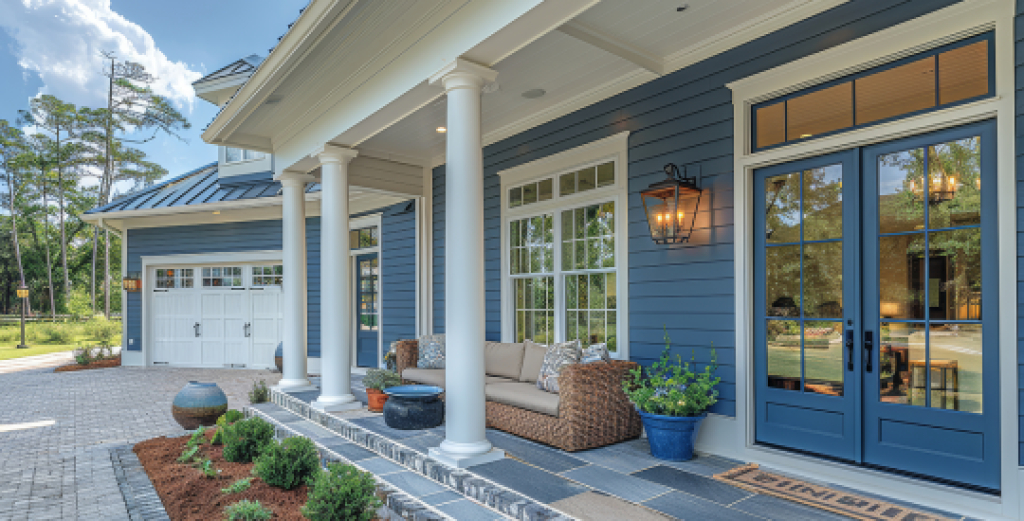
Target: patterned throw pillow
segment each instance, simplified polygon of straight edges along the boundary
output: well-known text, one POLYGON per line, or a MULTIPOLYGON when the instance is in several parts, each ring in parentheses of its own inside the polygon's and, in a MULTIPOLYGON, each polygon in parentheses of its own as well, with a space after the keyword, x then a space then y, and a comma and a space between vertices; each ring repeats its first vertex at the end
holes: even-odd
POLYGON ((562 369, 569 365, 579 363, 581 354, 580 340, 574 340, 567 342, 559 343, 548 346, 536 385, 539 389, 556 394, 560 391, 558 382, 562 369))
POLYGON ((597 343, 599 344, 594 344, 582 350, 581 363, 585 364, 603 361, 604 362, 609 362, 611 358, 607 347, 606 343, 597 343))
POLYGON ((419 341, 417 367, 425 369, 445 369, 445 334, 439 335, 429 335, 421 337, 419 341))

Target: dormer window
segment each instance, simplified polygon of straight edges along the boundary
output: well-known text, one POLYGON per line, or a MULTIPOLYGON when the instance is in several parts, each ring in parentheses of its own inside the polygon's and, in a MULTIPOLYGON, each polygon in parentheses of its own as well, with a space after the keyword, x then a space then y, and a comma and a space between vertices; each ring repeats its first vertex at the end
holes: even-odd
POLYGON ((225 147, 225 163, 243 162, 244 161, 260 160, 265 158, 265 154, 261 152, 230 147, 225 147))

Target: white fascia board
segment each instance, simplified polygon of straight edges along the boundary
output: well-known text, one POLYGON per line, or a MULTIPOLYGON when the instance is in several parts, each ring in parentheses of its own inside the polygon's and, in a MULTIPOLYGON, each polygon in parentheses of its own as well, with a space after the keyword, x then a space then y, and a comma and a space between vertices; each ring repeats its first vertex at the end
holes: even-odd
POLYGON ((338 89, 304 115, 297 115, 288 128, 273 137, 278 173, 285 170, 306 171, 315 167, 312 161, 303 161, 314 147, 325 142, 341 143, 356 146, 441 96, 443 92, 440 87, 428 85, 425 81, 443 66, 456 58, 465 57, 486 66, 490 66, 560 25, 594 4, 597 0, 570 0, 470 2, 416 40, 354 90, 338 89))

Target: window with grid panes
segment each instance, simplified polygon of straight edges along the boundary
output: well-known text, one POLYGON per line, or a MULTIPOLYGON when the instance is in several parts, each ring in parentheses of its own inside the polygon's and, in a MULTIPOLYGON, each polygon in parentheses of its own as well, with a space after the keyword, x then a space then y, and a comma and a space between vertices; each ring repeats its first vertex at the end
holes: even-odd
POLYGON ((515 334, 517 343, 529 339, 539 343, 552 343, 555 337, 554 314, 554 250, 553 217, 552 213, 510 221, 510 263, 515 319, 515 334))
POLYGON ((283 270, 283 265, 269 265, 267 266, 253 266, 252 271, 252 286, 256 287, 277 286, 282 286, 283 270))

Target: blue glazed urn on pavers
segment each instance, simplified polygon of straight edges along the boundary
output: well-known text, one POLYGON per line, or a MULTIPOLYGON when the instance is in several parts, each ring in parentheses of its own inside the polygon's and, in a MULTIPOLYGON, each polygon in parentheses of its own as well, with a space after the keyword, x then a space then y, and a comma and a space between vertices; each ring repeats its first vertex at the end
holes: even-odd
POLYGON ((213 426, 218 418, 228 410, 228 400, 224 392, 214 383, 202 383, 191 380, 175 397, 172 404, 172 414, 175 420, 186 430, 193 430, 201 426, 213 426))
POLYGON ((383 392, 389 397, 385 403, 383 410, 384 419, 387 426, 398 430, 414 430, 425 429, 439 426, 444 420, 444 403, 439 396, 445 391, 438 386, 418 385, 405 385, 386 388, 383 392))
POLYGON ((648 439, 652 456, 659 459, 670 461, 687 461, 692 459, 694 455, 694 445, 701 422, 707 417, 706 413, 699 416, 689 417, 674 417, 647 413, 639 411, 646 435, 648 439))

